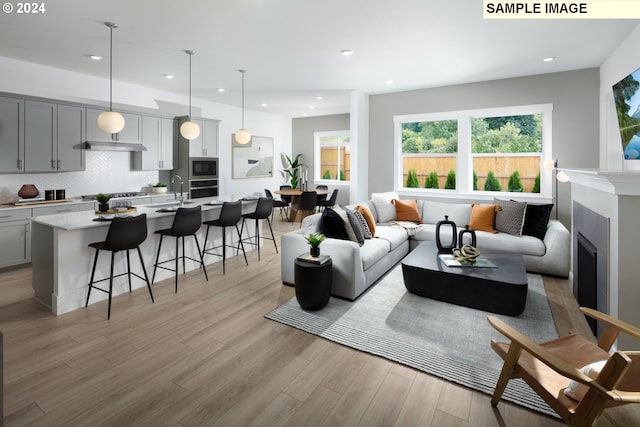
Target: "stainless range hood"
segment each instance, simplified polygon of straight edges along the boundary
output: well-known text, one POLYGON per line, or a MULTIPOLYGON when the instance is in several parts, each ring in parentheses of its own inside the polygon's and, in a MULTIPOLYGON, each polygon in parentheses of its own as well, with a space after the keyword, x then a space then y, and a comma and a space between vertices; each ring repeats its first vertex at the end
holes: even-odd
POLYGON ((118 151, 133 152, 148 151, 144 145, 137 143, 115 142, 91 141, 86 141, 84 144, 84 149, 96 151, 118 151))

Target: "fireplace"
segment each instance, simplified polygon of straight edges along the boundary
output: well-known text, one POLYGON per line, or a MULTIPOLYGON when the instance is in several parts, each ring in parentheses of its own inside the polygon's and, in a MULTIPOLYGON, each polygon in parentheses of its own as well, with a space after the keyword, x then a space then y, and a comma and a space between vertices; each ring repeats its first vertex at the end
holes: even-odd
MULTIPOLYGON (((597 213, 574 201, 573 206, 573 275, 573 292, 580 306, 588 307, 609 314, 608 292, 609 219, 597 213)), ((597 325, 594 320, 587 318, 589 324, 594 334, 599 338, 603 330, 603 325, 597 325)))

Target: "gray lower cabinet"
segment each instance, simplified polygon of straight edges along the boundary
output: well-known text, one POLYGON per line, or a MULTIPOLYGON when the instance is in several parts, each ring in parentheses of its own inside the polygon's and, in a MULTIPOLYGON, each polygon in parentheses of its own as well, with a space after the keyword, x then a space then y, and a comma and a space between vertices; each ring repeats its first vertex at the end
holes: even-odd
POLYGON ((6 98, 0 96, 0 172, 11 173, 24 172, 24 101, 20 99, 6 98))
POLYGON ((31 252, 30 223, 28 219, 32 213, 31 209, 14 210, 0 211, 0 268, 31 262, 31 252))
POLYGON ((25 172, 79 171, 84 169, 84 150, 80 148, 84 137, 84 108, 80 107, 33 101, 25 101, 25 172))
POLYGON ((116 142, 141 143, 141 116, 139 115, 128 113, 121 113, 125 120, 125 125, 121 132, 114 134, 107 134, 98 127, 97 122, 97 117, 105 110, 87 108, 86 113, 86 139, 89 141, 112 142, 116 142))
POLYGON ((65 213, 76 212, 88 210, 94 210, 94 203, 90 201, 87 202, 70 204, 72 203, 66 203, 54 204, 46 206, 40 206, 32 208, 34 217, 38 216, 65 213))
POLYGON ((149 116, 142 116, 142 129, 141 136, 142 144, 146 147, 146 151, 132 153, 132 168, 136 170, 172 170, 174 167, 174 120, 149 116))

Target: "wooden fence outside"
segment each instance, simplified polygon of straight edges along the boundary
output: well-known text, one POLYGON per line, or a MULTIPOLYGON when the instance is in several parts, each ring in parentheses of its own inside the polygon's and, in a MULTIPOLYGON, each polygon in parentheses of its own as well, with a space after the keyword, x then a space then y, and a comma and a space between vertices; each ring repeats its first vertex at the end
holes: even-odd
MULTIPOLYGON (((319 176, 322 178, 327 171, 328 171, 332 179, 337 179, 338 175, 338 165, 337 161, 338 157, 338 152, 336 148, 321 148, 320 153, 320 171, 319 176)), ((340 147, 340 158, 344 160, 341 165, 341 168, 344 173, 344 180, 350 181, 350 152, 345 151, 345 147, 340 147)))
MULTIPOLYGON (((503 190, 508 192, 508 182, 511 175, 515 170, 519 172, 524 192, 531 192, 534 186, 536 178, 540 171, 540 154, 519 155, 507 154, 492 154, 488 155, 474 156, 473 160, 474 170, 478 178, 477 190, 483 190, 489 171, 493 171, 503 190)), ((403 185, 406 185, 408 171, 412 169, 416 171, 420 188, 424 187, 425 180, 430 173, 434 171, 438 174, 438 188, 443 189, 450 169, 456 171, 456 157, 450 156, 439 157, 413 155, 403 158, 403 185)))

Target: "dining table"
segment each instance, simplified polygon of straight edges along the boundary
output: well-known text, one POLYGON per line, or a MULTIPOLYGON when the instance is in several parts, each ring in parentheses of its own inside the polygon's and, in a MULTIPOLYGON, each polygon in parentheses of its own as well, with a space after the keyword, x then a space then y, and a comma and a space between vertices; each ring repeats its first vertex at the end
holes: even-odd
MULTIPOLYGON (((293 207, 294 204, 297 204, 303 191, 298 188, 292 188, 288 189, 284 189, 276 190, 273 192, 282 196, 292 196, 291 201, 289 209, 289 222, 301 222, 304 217, 307 216, 293 207)), ((323 189, 309 189, 306 191, 315 191, 319 195, 327 195, 330 191, 323 189)))

